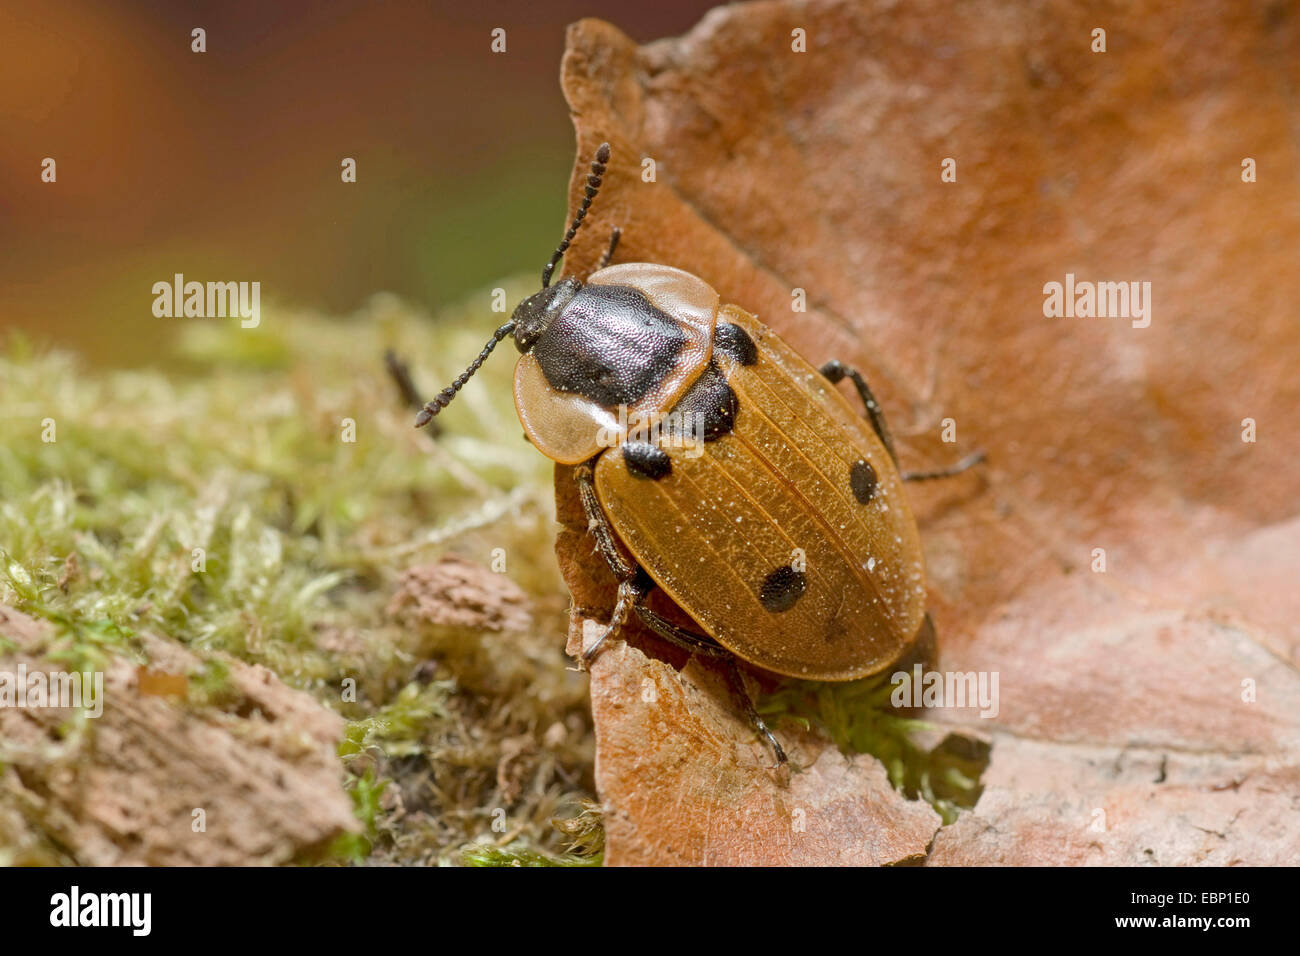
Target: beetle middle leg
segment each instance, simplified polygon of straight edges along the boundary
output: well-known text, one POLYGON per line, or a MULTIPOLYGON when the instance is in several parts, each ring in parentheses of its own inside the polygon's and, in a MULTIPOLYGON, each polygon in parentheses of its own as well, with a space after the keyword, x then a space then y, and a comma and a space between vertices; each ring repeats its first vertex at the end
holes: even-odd
POLYGON ((617 544, 614 532, 600 505, 595 489, 592 468, 589 462, 575 468, 575 478, 588 526, 604 559, 620 582, 614 610, 604 632, 583 654, 583 663, 590 663, 597 655, 606 640, 626 623, 630 611, 635 611, 644 624, 658 635, 678 647, 721 661, 731 690, 742 701, 746 716, 753 728, 768 741, 774 752, 778 765, 786 763, 788 759, 780 743, 758 713, 744 684, 734 655, 707 636, 679 627, 647 606, 645 602, 655 585, 643 569, 626 559, 617 544))
MULTIPOLYGON (((871 391, 863 376, 855 369, 833 359, 824 364, 818 371, 834 385, 847 377, 851 380, 862 401, 871 424, 897 466, 898 462, 890 433, 885 422, 883 410, 871 391)), ((925 481, 955 476, 984 461, 986 456, 982 450, 973 453, 951 465, 931 470, 905 471, 900 468, 899 474, 903 481, 925 481)))

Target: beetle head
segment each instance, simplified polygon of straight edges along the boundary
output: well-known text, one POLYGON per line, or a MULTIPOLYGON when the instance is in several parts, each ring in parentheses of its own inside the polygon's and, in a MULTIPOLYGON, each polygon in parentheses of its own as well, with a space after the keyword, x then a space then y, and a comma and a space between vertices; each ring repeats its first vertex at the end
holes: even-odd
POLYGON ((527 352, 551 323, 564 309, 582 287, 582 283, 575 277, 566 277, 556 284, 542 289, 521 302, 514 311, 511 320, 514 326, 513 334, 516 346, 521 353, 527 352))
POLYGON ((447 387, 425 405, 416 418, 416 428, 424 426, 454 399, 456 394, 477 371, 502 339, 513 334, 520 353, 527 352, 551 323, 564 309, 583 286, 577 278, 568 277, 551 287, 551 276, 581 226, 601 184, 610 156, 610 144, 604 143, 598 148, 591 165, 584 196, 570 226, 542 273, 542 289, 526 299, 516 307, 510 322, 498 328, 472 364, 447 387))

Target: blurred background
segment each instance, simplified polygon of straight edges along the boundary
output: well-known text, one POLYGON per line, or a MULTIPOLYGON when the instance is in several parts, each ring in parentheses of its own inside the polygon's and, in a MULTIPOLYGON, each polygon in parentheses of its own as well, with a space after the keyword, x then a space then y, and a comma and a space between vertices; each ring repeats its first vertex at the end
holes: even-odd
POLYGON ((148 365, 161 360, 176 323, 153 317, 152 285, 179 272, 196 281, 261 281, 262 311, 279 306, 348 314, 385 289, 430 312, 491 280, 542 266, 562 231, 575 140, 558 80, 566 24, 587 15, 609 19, 639 42, 683 33, 713 4, 707 0, 580 0, 445 2, 171 2, 46 0, 38 4, 2 0, 0 15, 0 331, 17 327, 37 342, 75 349, 97 365, 148 365), (339 176, 345 156, 357 161, 357 183, 344 184, 339 176), (207 52, 191 53, 191 30, 205 28, 207 52), (57 160, 57 183, 41 182, 43 158, 57 160), (506 53, 491 52, 491 30, 506 29, 506 53))

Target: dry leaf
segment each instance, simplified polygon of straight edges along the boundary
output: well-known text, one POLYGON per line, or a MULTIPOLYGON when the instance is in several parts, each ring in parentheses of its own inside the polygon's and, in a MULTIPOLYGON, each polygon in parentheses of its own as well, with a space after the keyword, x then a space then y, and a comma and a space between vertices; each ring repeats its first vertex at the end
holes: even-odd
MULTIPOLYGON (((606 808, 610 863, 885 861, 932 850, 931 863, 1269 863, 1300 859, 1300 659, 1299 380, 1300 302, 1300 182, 1295 131, 1300 125, 1300 18, 1283 6, 1142 4, 1104 22, 1065 0, 1034 5, 921 3, 756 3, 714 9, 688 36, 638 47, 611 25, 589 19, 571 27, 562 73, 580 144, 570 200, 575 205, 594 146, 608 139, 615 153, 604 189, 565 267, 581 277, 593 267, 614 224, 624 229, 618 261, 653 261, 690 269, 766 322, 816 364, 835 356, 862 368, 891 416, 905 467, 935 466, 979 446, 990 454, 983 474, 911 489, 925 544, 942 670, 999 672, 999 715, 934 710, 929 718, 989 733, 993 752, 979 805, 943 830, 879 784, 869 758, 834 764, 826 753, 786 783, 767 771, 761 746, 697 664, 678 675, 634 648, 603 654, 592 671, 599 791, 606 808), (1044 317, 1044 285, 1078 280, 1151 283, 1149 319, 1044 317), (807 830, 790 834, 792 800, 807 808, 807 830), (658 717, 638 703, 644 686, 658 688, 658 717), (1092 53, 1092 30, 1108 27, 1107 52, 1092 53), (958 443, 939 441, 942 420, 954 421, 958 443), (807 53, 792 52, 794 29, 806 30, 807 53), (955 159, 956 182, 940 180, 944 159, 955 159), (807 312, 792 311, 794 289, 806 290, 807 312), (1243 182, 1245 159, 1254 160, 1258 182, 1243 182)), ((575 621, 608 616, 613 581, 586 537, 567 468, 557 469, 561 562, 575 597, 575 621)))

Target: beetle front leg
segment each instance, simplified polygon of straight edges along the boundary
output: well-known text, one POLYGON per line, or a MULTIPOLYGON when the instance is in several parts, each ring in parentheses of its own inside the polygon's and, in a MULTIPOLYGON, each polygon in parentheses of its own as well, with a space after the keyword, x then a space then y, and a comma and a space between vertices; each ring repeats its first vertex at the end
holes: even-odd
POLYGON ((855 369, 845 365, 837 359, 832 359, 824 364, 818 371, 834 385, 847 377, 851 380, 863 403, 868 417, 876 433, 886 448, 897 467, 898 462, 891 436, 885 421, 883 410, 871 391, 864 377, 855 369))
POLYGON ((383 356, 386 368, 390 377, 396 386, 403 402, 413 409, 420 409, 424 404, 424 400, 413 380, 410 373, 408 364, 397 356, 393 349, 386 349, 383 356))
POLYGON ((590 461, 576 467, 574 474, 584 512, 588 522, 588 529, 596 539, 597 547, 615 576, 620 581, 615 607, 605 631, 583 654, 583 663, 588 664, 594 660, 606 639, 622 627, 636 602, 647 589, 638 572, 639 568, 625 558, 617 544, 613 530, 601 508, 594 484, 594 476, 590 461))
POLYGON ((600 637, 583 654, 583 663, 589 665, 598 654, 606 639, 621 629, 626 622, 631 611, 642 594, 636 575, 620 583, 615 606, 609 621, 600 637))
MULTIPOLYGON (((411 375, 408 364, 391 349, 384 351, 383 357, 386 369, 397 389, 402 402, 410 408, 418 410, 426 403, 411 375)), ((436 421, 430 423, 430 430, 433 435, 440 435, 441 429, 436 421)))

